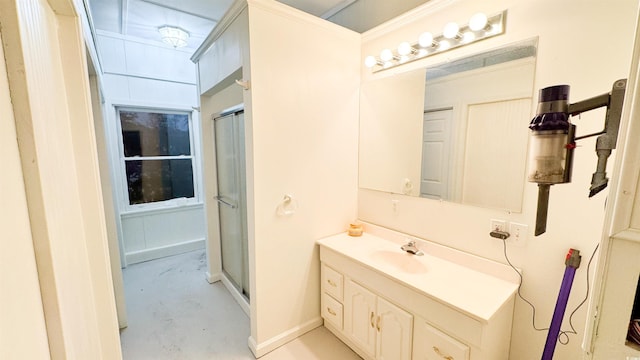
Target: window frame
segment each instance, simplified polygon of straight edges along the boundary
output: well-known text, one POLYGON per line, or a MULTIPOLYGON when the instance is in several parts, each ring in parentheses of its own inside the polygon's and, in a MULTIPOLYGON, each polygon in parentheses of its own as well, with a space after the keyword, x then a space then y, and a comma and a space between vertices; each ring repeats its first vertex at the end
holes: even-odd
POLYGON ((196 147, 196 138, 193 113, 191 110, 175 109, 170 109, 158 107, 149 107, 118 105, 114 105, 117 141, 119 180, 121 189, 122 209, 124 213, 131 213, 150 210, 158 210, 182 206, 200 204, 201 200, 199 158, 199 153, 196 147), (122 122, 119 114, 122 112, 136 112, 166 114, 187 115, 188 121, 189 137, 190 155, 170 155, 126 157, 124 151, 124 142, 122 130, 122 122), (166 200, 137 204, 131 204, 129 196, 129 185, 127 179, 126 165, 127 161, 164 160, 173 160, 176 159, 190 159, 191 161, 193 188, 194 196, 190 198, 175 198, 166 200))

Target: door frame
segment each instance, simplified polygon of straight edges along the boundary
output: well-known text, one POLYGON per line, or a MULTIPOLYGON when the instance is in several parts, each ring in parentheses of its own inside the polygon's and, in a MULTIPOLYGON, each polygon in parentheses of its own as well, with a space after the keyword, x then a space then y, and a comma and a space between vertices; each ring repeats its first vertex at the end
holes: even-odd
POLYGON ((11 0, 0 2, 0 22, 18 140, 33 241, 51 358, 98 358, 121 359, 121 351, 108 248, 94 126, 91 105, 83 24, 78 16, 84 12, 81 0, 11 0))
MULTIPOLYGON (((215 212, 216 230, 215 234, 216 238, 215 245, 217 249, 210 249, 213 251, 208 251, 209 261, 215 260, 220 273, 219 278, 245 313, 250 317, 250 308, 248 299, 245 296, 228 277, 223 268, 222 259, 222 246, 219 202, 216 200, 215 212)), ((212 149, 215 173, 213 180, 213 185, 215 196, 218 197, 218 182, 217 159, 215 140, 215 121, 220 118, 231 115, 236 116, 236 114, 242 112, 244 115, 244 104, 238 104, 212 115, 210 119, 212 123, 211 132, 213 143, 212 149)), ((249 296, 251 296, 250 278, 248 274, 248 262, 245 271, 242 275, 242 282, 247 281, 246 287, 248 288, 249 296)), ((243 234, 242 236, 248 237, 247 220, 246 215, 241 223, 243 234)), ((244 192, 241 191, 240 196, 239 203, 244 203, 246 206, 246 178, 244 183, 244 192)), ((238 148, 243 154, 246 160, 244 144, 238 148)), ((248 261, 247 257, 243 256, 243 262, 248 261)), ((247 242, 247 256, 248 254, 248 240, 247 242)), ((242 169, 236 169, 237 173, 242 169)), ((246 175, 246 165, 244 169, 246 175)), ((242 134, 245 134, 243 129, 242 134)), ((242 287, 243 284, 238 284, 242 287)), ((244 122, 242 126, 244 129, 244 122)))

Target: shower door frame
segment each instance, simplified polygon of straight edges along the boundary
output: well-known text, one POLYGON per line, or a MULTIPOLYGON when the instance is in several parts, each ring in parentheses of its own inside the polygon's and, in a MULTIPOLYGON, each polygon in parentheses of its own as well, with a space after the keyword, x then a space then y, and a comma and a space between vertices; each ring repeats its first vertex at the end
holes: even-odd
POLYGON ((249 312, 248 305, 250 301, 250 292, 248 259, 247 205, 246 186, 246 157, 244 143, 244 108, 241 104, 213 115, 214 148, 216 167, 216 199, 219 213, 217 217, 220 240, 220 255, 222 274, 222 280, 225 285, 247 313, 249 312), (216 140, 216 122, 231 116, 234 120, 239 117, 239 122, 234 123, 232 129, 234 158, 234 180, 239 186, 237 199, 230 199, 220 196, 220 176, 218 164, 219 160, 218 147, 216 140), (241 256, 241 282, 237 282, 225 268, 223 229, 221 214, 226 207, 237 211, 239 216, 239 229, 241 256))

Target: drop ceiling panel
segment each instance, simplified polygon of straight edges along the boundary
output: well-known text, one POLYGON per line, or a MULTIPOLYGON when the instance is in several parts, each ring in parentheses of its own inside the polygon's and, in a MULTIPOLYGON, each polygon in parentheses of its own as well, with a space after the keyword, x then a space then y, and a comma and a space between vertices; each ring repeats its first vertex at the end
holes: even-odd
MULTIPOLYGON (((233 0, 89 0, 90 8, 94 26, 96 29, 151 41, 160 41, 160 36, 157 30, 161 25, 170 25, 179 27, 190 33, 188 47, 192 49, 197 48, 227 11, 233 0)), ((341 8, 350 4, 356 0, 280 0, 285 4, 314 15, 321 16, 329 11, 341 8)))
POLYGON ((336 0, 280 0, 280 2, 288 5, 308 13, 319 17, 331 9, 347 4, 351 3, 354 1, 336 0))
POLYGON ((126 35, 137 37, 149 40, 161 41, 160 35, 158 31, 158 27, 165 25, 177 26, 187 31, 190 35, 188 42, 190 47, 196 48, 203 40, 215 25, 215 22, 201 17, 159 6, 145 1, 135 0, 129 0, 126 35))
POLYGON ((94 27, 98 29, 111 32, 120 33, 121 25, 121 7, 122 5, 121 0, 90 0, 90 9, 94 27))
POLYGON ((233 1, 234 0, 187 0, 189 1, 181 0, 142 0, 148 3, 183 12, 194 15, 205 17, 213 21, 219 21, 222 17, 233 1))

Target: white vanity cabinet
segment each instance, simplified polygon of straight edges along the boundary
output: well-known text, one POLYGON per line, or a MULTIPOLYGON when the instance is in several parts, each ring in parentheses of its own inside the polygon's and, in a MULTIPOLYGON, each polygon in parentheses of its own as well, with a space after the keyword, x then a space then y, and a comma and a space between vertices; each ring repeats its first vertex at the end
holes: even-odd
POLYGON ((514 299, 517 283, 494 276, 499 270, 490 275, 432 256, 417 257, 400 252, 398 244, 368 234, 355 238, 341 234, 319 240, 321 267, 321 313, 327 328, 366 360, 411 360, 495 360, 508 359, 514 299), (415 261, 424 261, 424 266, 418 266, 415 261))
POLYGON ((413 325, 413 315, 381 297, 349 278, 345 279, 343 275, 325 264, 322 264, 321 274, 322 280, 322 315, 325 320, 325 325, 334 331, 339 331, 357 346, 368 357, 372 359, 405 360, 411 359, 411 349, 413 325))
POLYGON ((342 303, 343 299, 343 278, 342 274, 323 264, 321 271, 322 290, 321 301, 321 314, 325 321, 329 323, 337 329, 342 330, 343 328, 343 307, 342 303))
POLYGON ((384 359, 407 360, 411 359, 411 339, 413 320, 412 315, 382 298, 350 279, 345 285, 345 306, 344 333, 370 356, 376 359, 384 359))

